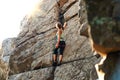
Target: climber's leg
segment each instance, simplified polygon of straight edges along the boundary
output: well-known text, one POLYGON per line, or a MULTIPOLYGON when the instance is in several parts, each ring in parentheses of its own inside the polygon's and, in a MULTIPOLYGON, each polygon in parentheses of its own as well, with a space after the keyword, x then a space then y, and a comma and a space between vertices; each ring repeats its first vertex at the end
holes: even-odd
POLYGON ((61 65, 62 60, 63 58, 63 54, 62 56, 60 53, 59 58, 58 66, 61 65))
POLYGON ((62 65, 61 64, 63 58, 63 54, 65 47, 65 41, 60 41, 60 50, 59 54, 60 52, 59 58, 58 65, 62 65))
POLYGON ((57 55, 55 54, 53 54, 53 61, 56 62, 57 60, 57 55))
POLYGON ((53 61, 52 65, 55 66, 57 65, 57 60, 58 48, 55 48, 53 54, 53 61))

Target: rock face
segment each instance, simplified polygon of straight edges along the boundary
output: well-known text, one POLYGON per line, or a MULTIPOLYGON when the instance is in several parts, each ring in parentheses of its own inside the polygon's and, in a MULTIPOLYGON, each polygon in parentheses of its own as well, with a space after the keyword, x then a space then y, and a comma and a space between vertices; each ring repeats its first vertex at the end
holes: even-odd
POLYGON ((88 19, 90 26, 90 36, 92 39, 92 46, 98 51, 102 53, 107 53, 111 52, 118 51, 120 50, 120 10, 119 12, 120 6, 120 0, 101 0, 103 1, 96 0, 88 1, 86 0, 87 5, 88 19), (107 3, 109 5, 106 5, 107 3), (106 4, 104 4, 105 2, 106 4))
POLYGON ((2 51, 1 49, 2 52, 1 53, 3 54, 1 58, 3 58, 4 62, 9 63, 9 60, 11 53, 15 47, 15 40, 17 39, 13 38, 9 38, 9 39, 4 40, 2 44, 2 51))
MULTIPOLYGON (((7 47, 3 46, 4 53, 3 60, 6 55, 10 55, 10 59, 6 60, 9 61, 10 70, 9 75, 9 80, 96 80, 97 78, 96 72, 94 68, 94 63, 95 65, 97 59, 92 55, 92 50, 93 49, 99 53, 102 57, 103 64, 97 64, 96 67, 97 73, 101 72, 104 73, 102 77, 98 75, 100 80, 120 80, 119 74, 120 74, 120 39, 120 10, 119 12, 120 6, 120 0, 41 0, 36 10, 32 16, 26 16, 21 23, 22 30, 21 31, 18 37, 14 40, 9 40, 7 41, 9 45, 7 47), (59 20, 62 24, 66 21, 68 25, 67 26, 66 30, 64 32, 64 38, 66 42, 66 47, 63 56, 64 56, 63 61, 61 66, 53 67, 51 66, 52 58, 52 50, 54 46, 53 44, 54 42, 54 38, 56 33, 55 24, 59 20), (92 44, 92 48, 91 48, 87 37, 91 38, 90 39, 90 40, 92 44), (80 35, 80 34, 87 36, 86 38, 80 35), (9 54, 7 50, 11 50, 9 54), (14 45, 14 47, 11 46, 14 45)), ((6 41, 4 44, 6 45, 6 41)))
POLYGON ((15 38, 10 38, 12 39, 7 39, 3 41, 2 46, 2 48, 0 50, 0 80, 7 80, 8 79, 9 67, 9 58, 11 54, 11 52, 14 48, 14 46, 15 38))
POLYGON ((45 68, 47 69, 42 69, 34 71, 30 71, 26 73, 22 73, 15 75, 14 75, 10 77, 9 76, 9 80, 53 80, 53 76, 51 75, 52 69, 53 68, 45 68))
POLYGON ((96 68, 99 78, 99 80, 120 80, 120 76, 119 78, 120 72, 120 0, 90 0, 92 1, 86 0, 87 8, 88 19, 89 25, 88 30, 89 28, 89 34, 91 42, 92 42, 92 46, 96 52, 97 51, 102 57, 102 59, 100 63, 98 64, 96 64, 96 68), (103 73, 102 74, 102 75, 99 74, 103 73))
POLYGON ((8 66, 5 62, 0 59, 0 80, 4 80, 8 79, 8 66))
POLYGON ((21 31, 16 39, 11 41, 14 41, 7 47, 3 47, 5 51, 4 50, 4 54, 8 54, 7 51, 8 53, 7 49, 11 51, 9 62, 10 70, 9 75, 9 79, 7 80, 96 80, 97 78, 96 72, 94 67, 94 63, 95 65, 97 59, 93 56, 91 46, 90 46, 88 38, 84 37, 85 36, 80 36, 80 33, 79 33, 81 26, 85 26, 84 24, 88 23, 87 22, 87 16, 85 8, 85 2, 82 0, 41 0, 36 10, 32 16, 26 16, 21 23, 21 31), (60 21, 62 24, 65 20, 66 21, 68 25, 63 34, 64 34, 64 38, 66 42, 66 47, 63 56, 63 60, 62 65, 57 67, 51 67, 53 49, 54 45, 53 44, 55 39, 54 39, 56 32, 55 25, 57 21, 60 21), (14 45, 14 47, 11 46, 14 45))

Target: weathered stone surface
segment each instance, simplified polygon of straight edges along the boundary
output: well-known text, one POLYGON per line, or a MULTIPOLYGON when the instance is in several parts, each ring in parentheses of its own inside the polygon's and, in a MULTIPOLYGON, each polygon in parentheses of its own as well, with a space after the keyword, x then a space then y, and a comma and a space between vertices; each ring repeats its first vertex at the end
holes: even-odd
MULTIPOLYGON (((10 69, 9 76, 10 74, 9 80, 39 80, 38 77, 41 80, 88 80, 96 80, 97 76, 94 68, 94 64, 95 64, 97 59, 93 56, 91 47, 90 46, 88 38, 78 35, 80 34, 79 32, 82 25, 87 22, 86 17, 86 15, 84 11, 85 8, 84 1, 80 0, 41 0, 41 2, 32 16, 26 16, 24 19, 21 23, 21 31, 15 41, 15 45, 14 49, 11 53, 9 63, 10 69), (55 23, 58 21, 64 22, 66 19, 67 23, 67 27, 63 33, 66 44, 66 47, 63 56, 63 60, 62 65, 54 69, 52 69, 52 71, 54 75, 51 75, 51 68, 49 68, 51 65, 54 40, 55 34, 56 34, 55 23), (46 68, 47 69, 42 69, 42 68, 46 68), (33 71, 35 69, 37 71, 33 71), (39 70, 36 69, 41 69, 39 70)), ((4 46, 5 50, 9 48, 5 48, 4 46)))
MULTIPOLYGON (((39 11, 34 14, 34 16, 30 16, 32 17, 27 21, 31 24, 27 24, 25 22, 25 25, 23 24, 26 28, 27 25, 29 26, 27 27, 29 31, 27 33, 25 32, 26 33, 22 32, 25 34, 24 36, 20 34, 16 42, 17 42, 17 45, 14 51, 13 50, 13 55, 11 55, 10 65, 11 69, 11 73, 16 73, 23 72, 27 70, 27 71, 33 69, 37 64, 41 63, 45 65, 47 65, 51 63, 51 55, 50 57, 52 49, 52 48, 48 46, 52 46, 53 40, 52 42, 54 31, 55 23, 58 19, 57 18, 58 16, 57 7, 55 3, 56 3, 56 0, 51 0, 53 1, 42 1, 42 3, 40 5, 40 10, 44 11, 45 12, 45 16, 41 15, 43 16, 40 15, 41 13, 39 11), (47 14, 46 11, 49 11, 47 14), (39 13, 39 17, 37 14, 39 13), (50 4, 50 8, 49 6, 50 4)), ((24 30, 24 27, 23 28, 24 30)))
POLYGON ((9 72, 8 66, 5 62, 0 59, 0 80, 7 80, 8 76, 8 70, 9 72))
POLYGON ((120 22, 120 10, 119 12, 120 6, 120 1, 118 0, 101 0, 103 1, 96 0, 88 1, 86 0, 88 13, 88 19, 90 26, 90 37, 92 40, 93 45, 92 43, 92 45, 94 48, 95 49, 102 53, 108 53, 113 51, 117 51, 120 50, 120 24, 119 26, 120 22), (105 4, 110 4, 108 5, 105 4))
POLYGON ((36 10, 35 10, 33 15, 29 17, 30 16, 26 16, 21 23, 21 29, 22 27, 21 32, 19 35, 19 37, 24 37, 22 36, 26 37, 32 35, 34 33, 38 33, 48 30, 50 28, 54 27, 52 24, 52 27, 46 27, 57 21, 59 16, 59 12, 58 14, 59 10, 58 8, 57 1, 55 0, 46 0, 48 1, 44 0, 41 0, 39 5, 36 10), (42 26, 44 27, 41 27, 42 26))
POLYGON ((70 0, 55 0, 59 3, 57 3, 60 8, 64 6, 64 4, 68 2, 70 0))
POLYGON ((1 59, 3 54, 2 53, 2 49, 0 47, 0 57, 1 59))
POLYGON ((72 4, 73 5, 69 8, 68 9, 65 13, 64 16, 65 20, 67 21, 77 15, 79 10, 79 2, 77 1, 76 3, 72 4))
POLYGON ((54 67, 50 67, 46 68, 33 71, 31 71, 27 72, 14 75, 10 76, 8 80, 22 80, 20 79, 25 80, 72 80, 70 79, 77 80, 96 80, 97 76, 95 72, 95 70, 93 66, 94 63, 92 61, 90 64, 89 60, 94 61, 95 57, 91 58, 85 60, 77 61, 77 60, 75 61, 67 62, 64 64, 55 68, 54 67))
POLYGON ((7 80, 9 71, 9 65, 8 67, 9 63, 9 58, 11 54, 11 51, 14 49, 15 45, 14 43, 15 39, 16 38, 9 38, 11 39, 7 39, 3 41, 0 51, 0 80, 7 80))
POLYGON ((80 36, 79 35, 79 27, 80 23, 79 22, 79 18, 77 17, 75 17, 73 18, 66 23, 68 23, 68 27, 64 33, 65 38, 67 46, 66 44, 66 48, 63 55, 64 55, 63 61, 67 61, 77 59, 75 58, 79 59, 78 58, 92 55, 92 51, 89 44, 89 40, 87 38, 80 36), (75 23, 72 23, 73 22, 75 23))
POLYGON ((80 4, 78 5, 80 5, 80 9, 78 15, 79 13, 80 21, 80 25, 81 23, 79 31, 81 36, 84 36, 89 37, 88 31, 89 27, 87 26, 89 26, 88 22, 87 18, 88 19, 86 14, 87 14, 86 6, 86 2, 84 0, 80 0, 80 4))
POLYGON ((7 79, 10 80, 53 80, 52 74, 51 71, 52 73, 52 68, 46 68, 44 69, 43 69, 32 71, 27 72, 14 75, 11 76, 7 79))
POLYGON ((9 63, 9 58, 11 54, 11 52, 15 47, 15 40, 17 39, 13 38, 9 38, 9 39, 4 40, 2 44, 2 51, 1 49, 2 53, 2 58, 5 62, 9 63))
POLYGON ((92 45, 93 49, 99 53, 102 57, 101 62, 95 65, 99 79, 100 80, 118 80, 120 79, 119 74, 120 76, 120 9, 120 0, 92 0, 90 1, 86 0, 87 5, 86 7, 88 14, 89 30, 89 35, 92 45))
POLYGON ((75 2, 79 0, 67 0, 69 1, 62 6, 62 10, 66 12, 67 9, 68 11, 68 7, 69 8, 75 3, 77 3, 75 2))
POLYGON ((95 72, 95 69, 93 65, 95 63, 89 61, 94 61, 95 58, 94 57, 92 58, 79 61, 75 60, 77 61, 72 62, 72 61, 66 64, 62 65, 61 66, 56 68, 55 72, 55 76, 54 80, 96 80, 97 78, 97 76, 95 72))

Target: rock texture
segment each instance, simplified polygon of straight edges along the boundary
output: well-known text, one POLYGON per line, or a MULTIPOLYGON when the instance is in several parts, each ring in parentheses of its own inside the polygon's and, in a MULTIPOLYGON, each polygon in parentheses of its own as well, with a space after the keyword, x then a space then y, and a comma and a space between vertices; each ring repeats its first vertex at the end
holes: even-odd
POLYGON ((101 0, 103 1, 96 0, 88 1, 86 0, 87 6, 88 18, 90 26, 90 36, 92 39, 92 46, 98 51, 102 53, 107 53, 116 51, 120 50, 120 10, 119 12, 120 6, 120 0, 101 0), (109 5, 106 5, 107 4, 109 5))
MULTIPOLYGON (((120 10, 120 0, 90 0, 92 1, 86 0, 86 5, 88 17, 89 26, 88 28, 89 32, 89 36, 92 44, 93 49, 99 53, 102 57, 102 59, 100 63, 98 64, 96 64, 96 68, 99 78, 99 80, 120 80, 120 76, 119 78, 120 72, 120 10), (99 74, 103 73, 102 74, 102 75, 99 74)), ((86 31, 83 28, 84 32, 86 31)))
POLYGON ((0 80, 4 80, 8 79, 8 70, 9 72, 8 66, 4 61, 0 59, 0 80))
POLYGON ((34 71, 31 71, 27 72, 14 75, 10 77, 9 76, 9 80, 53 80, 53 75, 51 75, 52 69, 53 68, 47 68, 38 70, 34 71))
POLYGON ((11 51, 14 49, 15 45, 14 47, 15 38, 12 38, 4 40, 2 44, 2 48, 0 50, 0 80, 7 80, 8 79, 9 67, 9 60, 11 53, 11 51))
POLYGON ((9 63, 9 59, 12 51, 14 50, 15 46, 15 40, 17 39, 13 38, 9 38, 9 39, 4 40, 2 44, 1 54, 2 53, 3 54, 1 58, 3 58, 1 59, 5 61, 3 62, 9 63))
MULTIPOLYGON (((86 7, 84 0, 41 0, 37 8, 32 16, 26 16, 21 23, 21 31, 16 39, 6 41, 8 42, 8 46, 3 46, 4 54, 8 55, 9 54, 7 50, 10 50, 10 56, 9 63, 10 70, 9 75, 9 79, 7 80, 96 80, 97 78, 96 72, 94 66, 97 60, 97 58, 93 56, 91 47, 88 38, 84 37, 85 36, 80 36, 80 29, 82 26, 86 26, 87 20, 86 7), (55 24, 59 20, 62 24, 65 20, 68 24, 66 29, 64 32, 64 38, 66 42, 66 47, 63 56, 63 60, 62 65, 57 67, 51 67, 52 57, 54 38, 56 33, 55 24)), ((6 43, 3 44, 6 45, 6 43)))

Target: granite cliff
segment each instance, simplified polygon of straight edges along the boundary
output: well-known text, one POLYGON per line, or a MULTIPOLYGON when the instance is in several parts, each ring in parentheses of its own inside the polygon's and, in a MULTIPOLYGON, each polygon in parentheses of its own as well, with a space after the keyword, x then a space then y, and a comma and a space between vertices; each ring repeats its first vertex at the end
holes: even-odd
MULTIPOLYGON (((106 54, 110 53, 114 51, 119 51, 119 30, 119 26, 114 30, 113 31, 115 25, 116 27, 115 21, 111 21, 113 20, 107 16, 109 11, 113 10, 115 16, 115 12, 116 13, 120 14, 114 9, 118 9, 114 6, 114 4, 117 6, 118 3, 110 3, 108 0, 100 0, 102 1, 96 0, 63 0, 40 0, 39 4, 32 15, 31 16, 27 15, 24 18, 21 23, 21 31, 18 36, 18 37, 5 40, 2 45, 1 55, 2 53, 1 59, 5 61, 7 65, 6 64, 7 73, 2 73, 9 78, 7 79, 10 80, 95 80, 98 78, 97 75, 94 65, 101 59, 97 59, 93 54, 93 50, 98 53, 103 57, 101 54, 106 54), (62 65, 55 68, 51 66, 52 62, 52 52, 55 34, 56 34, 55 24, 58 20, 62 23, 67 22, 67 27, 64 33, 64 35, 66 43, 66 47, 63 56, 63 60, 62 65), (106 5, 104 3, 108 3, 108 1, 111 5, 106 8, 106 5), (109 22, 110 27, 108 26, 105 28, 101 29, 101 26, 105 27, 109 22), (106 37, 103 36, 103 32, 106 32, 104 31, 109 31, 105 33, 104 34, 106 37), (107 36, 109 32, 111 33, 108 37, 107 36), (91 48, 90 41, 92 42, 92 46, 91 48), (103 13, 99 13, 104 9, 103 13), (115 39, 110 39, 112 38, 110 36, 111 36, 115 39), (102 4, 104 4, 105 5, 99 6, 102 4), (112 4, 112 8, 111 7, 112 4)), ((114 60, 111 56, 107 56, 109 57, 107 64, 111 63, 110 59, 114 61, 114 60)), ((105 64, 103 67, 107 68, 105 64)), ((6 80, 4 79, 6 78, 2 79, 0 80, 6 80)), ((109 71, 109 68, 106 70, 109 71)), ((119 59, 119 55, 117 55, 118 57, 119 59)), ((110 79, 106 79, 104 80, 108 80, 110 79)), ((0 77, 1 79, 1 74, 0 77)))
POLYGON ((91 47, 88 38, 84 37, 85 36, 80 36, 80 27, 87 22, 87 20, 85 2, 81 0, 41 0, 37 8, 34 13, 30 16, 26 15, 22 21, 21 24, 21 31, 18 36, 18 37, 5 40, 2 45, 2 49, 3 59, 9 66, 9 76, 8 80, 58 80, 95 80, 97 77, 96 72, 94 66, 96 62, 97 58, 93 56, 91 47), (67 22, 68 26, 65 31, 64 34, 65 39, 66 43, 66 47, 63 56, 64 56, 63 60, 62 65, 55 68, 54 69, 51 65, 52 59, 52 49, 54 40, 55 32, 56 34, 55 23, 59 20, 62 24, 65 20, 67 22))

